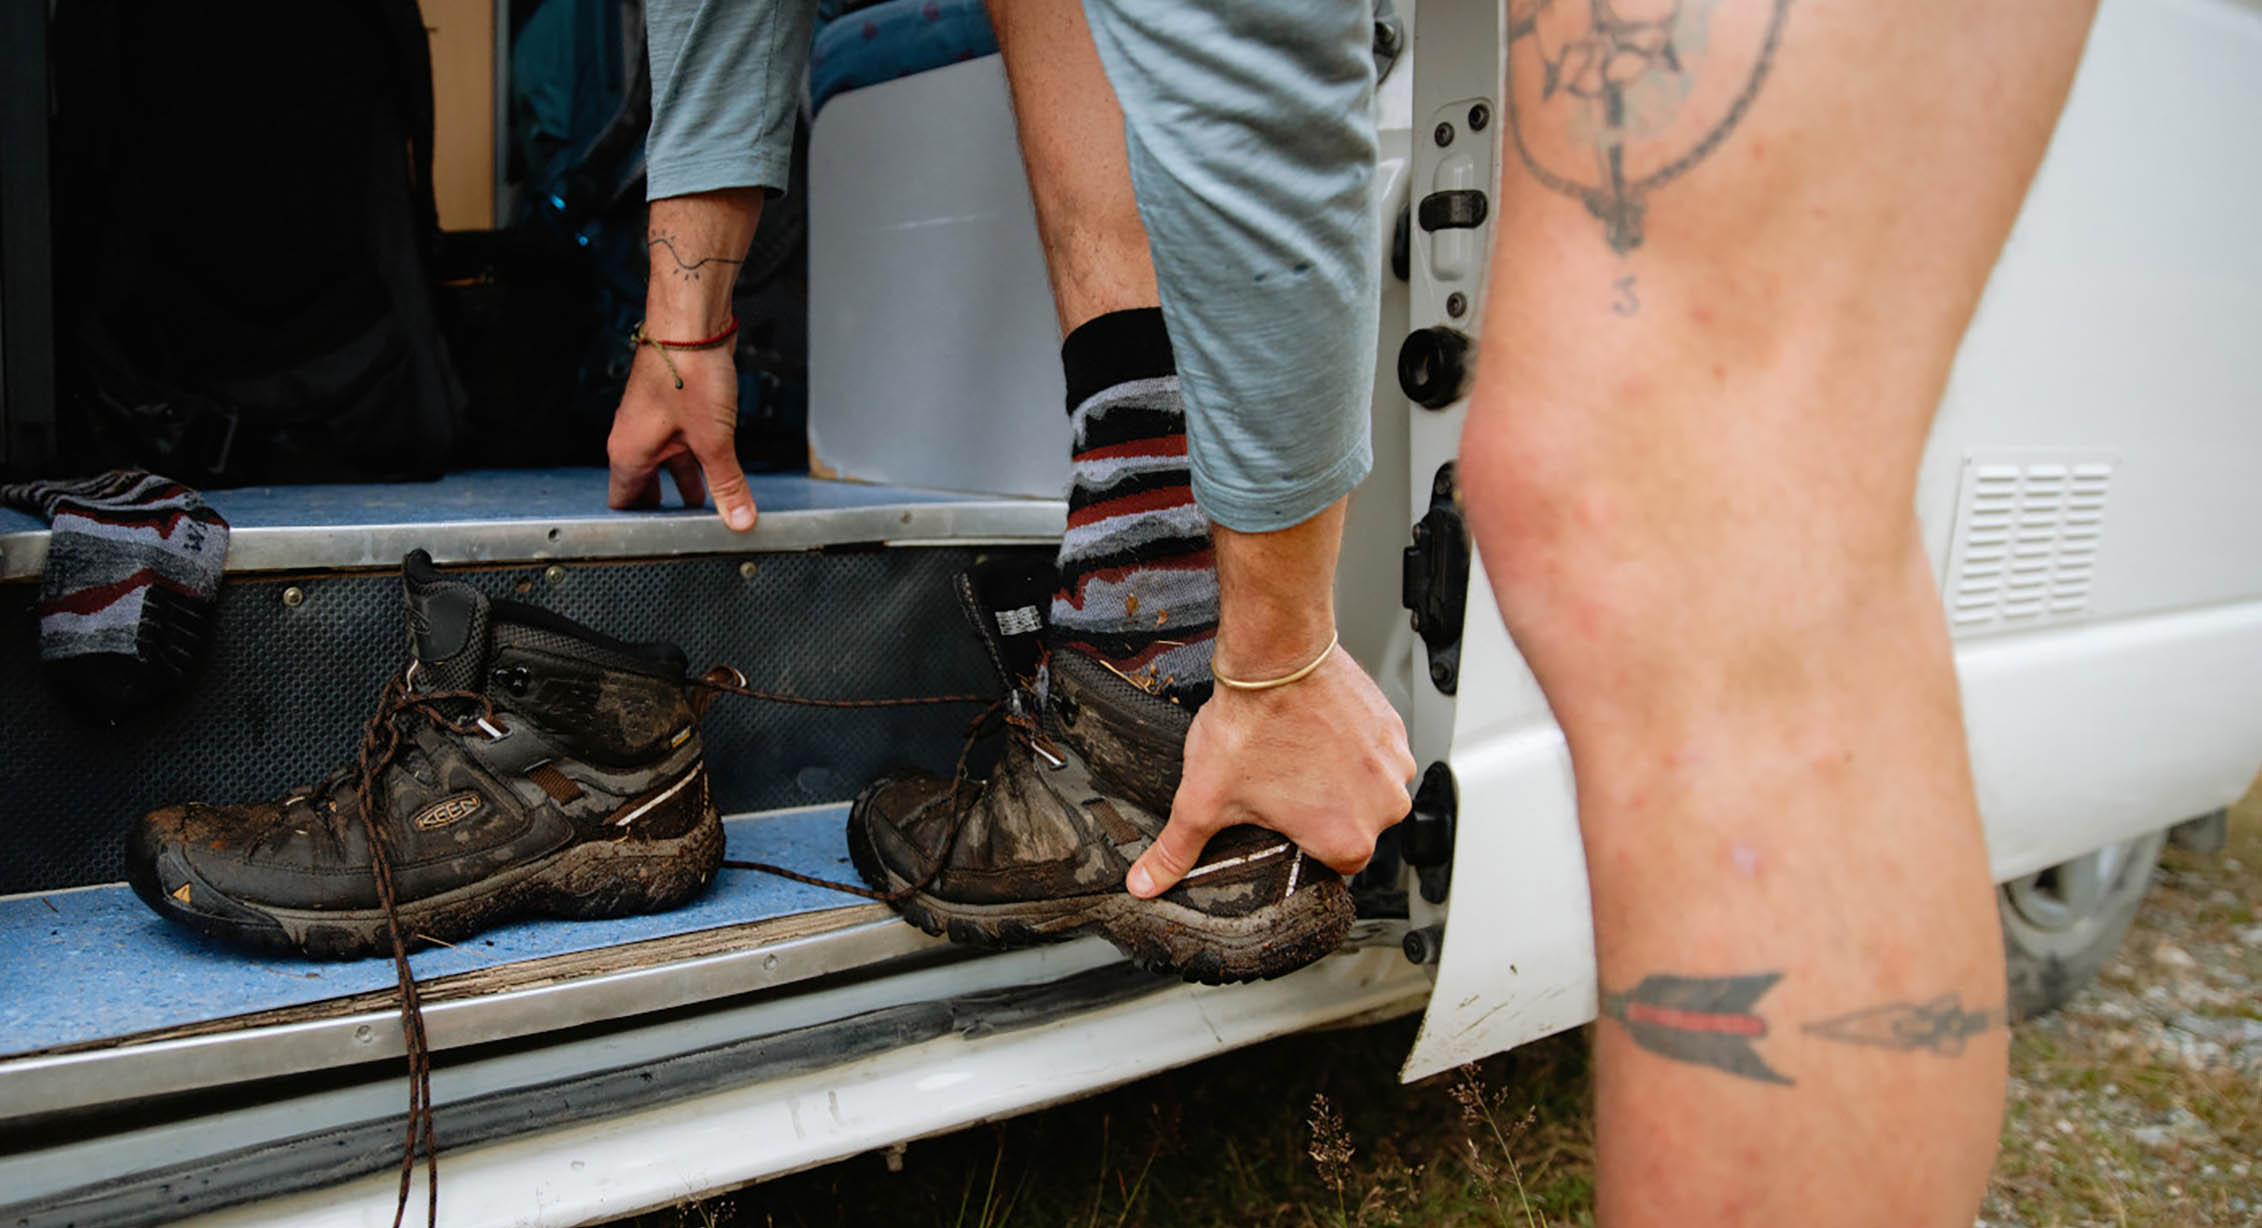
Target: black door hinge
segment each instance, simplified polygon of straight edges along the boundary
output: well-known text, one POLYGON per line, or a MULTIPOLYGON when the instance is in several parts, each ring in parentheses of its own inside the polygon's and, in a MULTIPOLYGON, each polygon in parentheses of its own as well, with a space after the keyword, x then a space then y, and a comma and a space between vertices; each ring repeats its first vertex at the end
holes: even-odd
POLYGON ((1456 487, 1454 462, 1441 466, 1433 482, 1430 508, 1412 530, 1413 544, 1403 552, 1402 603, 1411 611, 1410 622, 1427 647, 1429 679, 1445 694, 1455 694, 1471 567, 1469 538, 1456 487))
POLYGON ((1422 897, 1431 904, 1442 903, 1448 894, 1457 826, 1457 783, 1449 766, 1440 760, 1426 768, 1414 797, 1411 812, 1404 825, 1400 852, 1405 863, 1415 868, 1422 897))

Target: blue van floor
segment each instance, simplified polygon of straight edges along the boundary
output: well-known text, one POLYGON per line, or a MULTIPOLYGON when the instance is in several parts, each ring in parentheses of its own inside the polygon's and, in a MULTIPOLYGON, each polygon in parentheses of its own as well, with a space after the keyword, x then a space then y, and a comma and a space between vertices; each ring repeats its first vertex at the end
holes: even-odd
MULTIPOLYGON (((206 500, 236 528, 333 527, 373 524, 430 524, 470 521, 712 516, 712 511, 683 509, 671 489, 661 510, 613 512, 607 508, 608 473, 603 467, 472 471, 425 482, 247 487, 204 492, 206 500)), ((969 496, 813 478, 803 474, 750 474, 747 481, 762 512, 815 511, 892 504, 964 501, 969 496)), ((0 535, 44 529, 44 521, 20 511, 0 507, 0 535)))
MULTIPOLYGON (((326 962, 251 956, 159 918, 122 883, 97 887, 0 899, 0 1057, 390 989, 397 980, 390 958, 326 962)), ((702 898, 673 912, 594 922, 529 919, 498 926, 457 946, 428 948, 410 956, 417 977, 430 979, 507 964, 863 903, 863 898, 754 871, 726 869, 702 898)), ((728 857, 771 862, 815 876, 855 882, 845 842, 845 804, 728 820, 728 857)))

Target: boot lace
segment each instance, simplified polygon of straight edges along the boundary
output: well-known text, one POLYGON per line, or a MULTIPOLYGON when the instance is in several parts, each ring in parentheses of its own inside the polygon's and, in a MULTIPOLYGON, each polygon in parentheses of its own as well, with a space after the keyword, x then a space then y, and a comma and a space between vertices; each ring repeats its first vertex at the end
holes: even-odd
MULTIPOLYGON (((364 729, 355 761, 309 791, 310 800, 327 800, 351 780, 357 818, 364 826, 370 864, 386 926, 398 987, 399 1011, 409 1069, 409 1102, 393 1227, 402 1225, 420 1152, 426 1171, 428 1225, 437 1225, 437 1151, 431 1085, 432 1056, 418 986, 407 956, 411 940, 439 941, 431 936, 403 934, 392 872, 392 851, 380 813, 384 795, 378 787, 384 772, 412 748, 419 722, 459 736, 499 736, 502 731, 491 699, 474 690, 423 690, 417 686, 418 663, 414 661, 399 675, 388 680, 364 729)), ((970 722, 952 779, 953 812, 946 833, 942 856, 917 884, 888 894, 859 885, 826 880, 763 862, 725 861, 724 866, 759 871, 884 902, 899 900, 927 886, 940 870, 967 811, 962 797, 971 752, 995 716, 1022 692, 997 700, 971 694, 853 699, 820 698, 754 689, 736 668, 721 665, 692 681, 694 716, 701 715, 716 694, 730 694, 765 702, 832 709, 852 709, 957 704, 986 704, 970 722)), ((344 822, 334 805, 324 805, 334 825, 344 822)))
MULTIPOLYGON (((403 673, 388 680, 363 733, 350 775, 354 786, 355 816, 364 827, 373 878, 382 910, 399 990, 399 1010, 409 1066, 409 1104, 393 1226, 398 1228, 404 1218, 419 1151, 425 1160, 428 1192, 427 1224, 437 1225, 437 1154, 431 1093, 431 1053, 417 983, 408 960, 409 935, 402 933, 392 872, 392 848, 380 811, 385 797, 378 786, 386 769, 411 745, 418 720, 461 737, 499 729, 491 701, 475 690, 420 690, 417 685, 418 663, 412 661, 403 673)), ((334 773, 321 792, 328 794, 342 783, 334 773)), ((324 806, 334 824, 343 822, 334 806, 324 806)))
MULTIPOLYGON (((826 708, 874 708, 940 704, 984 704, 968 724, 951 779, 949 794, 951 808, 940 849, 925 873, 898 890, 882 892, 865 885, 822 878, 770 862, 728 859, 722 863, 725 868, 751 870, 884 903, 894 904, 926 889, 941 872, 970 808, 964 795, 972 752, 983 736, 993 730, 1000 719, 1010 735, 1024 742, 1029 735, 1041 736, 1034 718, 1019 715, 1033 709, 1033 684, 1026 680, 999 700, 972 694, 849 700, 820 699, 753 689, 735 668, 720 665, 694 681, 694 685, 714 693, 735 695, 763 701, 826 708)), ((1048 749, 1045 753, 1057 763, 1058 755, 1048 749)))

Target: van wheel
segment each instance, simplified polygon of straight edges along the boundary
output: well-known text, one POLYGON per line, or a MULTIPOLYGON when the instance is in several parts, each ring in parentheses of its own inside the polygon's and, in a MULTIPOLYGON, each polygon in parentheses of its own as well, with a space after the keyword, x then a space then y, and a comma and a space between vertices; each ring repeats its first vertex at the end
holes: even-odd
POLYGON ((2009 983, 2009 1005, 2013 1018, 2026 1019, 2061 1006, 2096 975, 2126 936, 2148 891, 2167 833, 2154 832, 2093 851, 2085 855, 2005 883, 1998 891, 2009 983))

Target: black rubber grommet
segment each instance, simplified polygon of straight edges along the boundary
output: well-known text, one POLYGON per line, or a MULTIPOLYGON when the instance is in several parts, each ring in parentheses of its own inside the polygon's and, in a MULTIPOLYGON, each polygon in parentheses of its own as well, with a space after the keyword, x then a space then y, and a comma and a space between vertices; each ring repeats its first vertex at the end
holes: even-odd
POLYGON ((1443 409, 1466 395, 1469 378, 1470 338, 1459 330, 1440 325, 1411 332, 1402 344, 1397 361, 1397 374, 1402 391, 1413 402, 1429 409, 1443 409))

